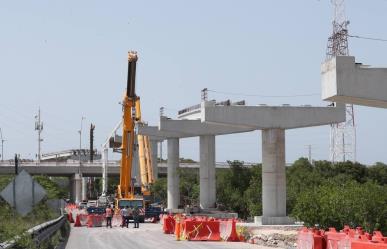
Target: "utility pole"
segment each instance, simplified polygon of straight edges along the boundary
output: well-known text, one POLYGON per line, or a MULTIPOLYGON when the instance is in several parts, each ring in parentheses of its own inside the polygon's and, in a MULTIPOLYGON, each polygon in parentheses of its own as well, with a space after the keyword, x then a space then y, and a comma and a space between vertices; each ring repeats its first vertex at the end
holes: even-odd
MULTIPOLYGON (((346 121, 341 123, 331 125, 330 144, 330 159, 332 163, 348 160, 355 162, 356 160, 356 132, 354 108, 352 104, 346 104, 346 121)), ((346 17, 345 12, 345 0, 331 0, 334 8, 333 32, 328 39, 328 43, 326 55, 326 59, 330 59, 336 56, 344 56, 349 55, 348 42, 348 28, 349 22, 346 17)))
POLYGON ((16 153, 15 156, 14 160, 15 166, 15 175, 18 175, 18 169, 19 161, 19 157, 16 153))
POLYGON ((93 147, 94 139, 94 134, 95 124, 94 126, 91 122, 90 129, 90 162, 93 162, 94 151, 93 147))
POLYGON ((81 174, 81 165, 82 165, 81 161, 81 157, 82 141, 82 128, 83 120, 86 118, 82 116, 81 121, 80 130, 78 131, 79 135, 79 174, 81 174))
POLYGON ((82 175, 82 169, 81 171, 82 162, 81 154, 82 146, 82 130, 83 120, 86 118, 82 116, 81 119, 81 123, 80 130, 78 131, 80 136, 79 145, 79 173, 81 180, 81 199, 82 201, 87 199, 87 194, 86 181, 86 177, 85 179, 82 175))
POLYGON ((41 121, 41 117, 40 106, 38 110, 38 115, 35 115, 35 129, 38 133, 38 149, 37 160, 38 164, 40 164, 41 156, 41 141, 42 143, 43 139, 41 139, 41 133, 43 129, 43 122, 41 121))
POLYGON ((0 132, 1 148, 1 160, 3 163, 4 159, 4 142, 7 141, 3 139, 2 130, 0 127, 0 132))
POLYGON ((201 100, 203 101, 207 101, 208 99, 208 90, 209 89, 205 88, 201 91, 201 100))
MULTIPOLYGON (((90 162, 93 162, 94 151, 93 147, 94 139, 94 134, 95 124, 94 126, 91 122, 90 127, 90 136, 89 140, 90 144, 90 162)), ((89 196, 89 198, 92 198, 94 186, 94 177, 88 177, 89 196)))

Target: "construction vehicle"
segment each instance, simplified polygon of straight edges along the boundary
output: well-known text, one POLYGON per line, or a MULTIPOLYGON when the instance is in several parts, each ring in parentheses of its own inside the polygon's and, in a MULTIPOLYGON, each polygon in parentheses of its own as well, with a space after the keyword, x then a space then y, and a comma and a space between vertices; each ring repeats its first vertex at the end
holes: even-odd
POLYGON ((115 204, 116 212, 120 209, 127 206, 132 207, 138 207, 140 210, 140 222, 144 222, 145 216, 145 209, 151 201, 150 186, 154 181, 153 174, 153 170, 151 158, 151 150, 149 141, 149 137, 136 134, 136 125, 144 125, 141 119, 140 97, 136 95, 135 90, 136 63, 138 59, 136 52, 128 52, 128 70, 127 87, 122 104, 123 108, 122 135, 122 140, 120 150, 122 154, 120 172, 120 183, 117 187, 117 196, 115 204), (138 151, 139 155, 141 186, 135 186, 132 176, 132 169, 134 154, 138 151), (138 146, 136 143, 136 137, 137 138, 138 146))

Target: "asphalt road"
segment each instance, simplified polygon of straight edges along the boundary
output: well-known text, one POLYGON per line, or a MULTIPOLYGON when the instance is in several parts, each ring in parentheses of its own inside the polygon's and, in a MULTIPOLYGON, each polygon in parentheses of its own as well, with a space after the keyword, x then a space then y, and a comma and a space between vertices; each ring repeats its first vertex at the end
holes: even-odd
POLYGON ((246 249, 250 248, 259 249, 266 249, 269 247, 264 247, 247 243, 237 242, 213 242, 191 241, 176 241, 174 236, 163 234, 161 224, 146 224, 140 224, 140 229, 134 229, 132 224, 130 224, 130 228, 113 227, 112 229, 103 227, 92 228, 82 227, 71 227, 71 233, 67 244, 66 249, 130 249, 169 249, 180 248, 199 249, 216 248, 220 249, 235 248, 246 249))

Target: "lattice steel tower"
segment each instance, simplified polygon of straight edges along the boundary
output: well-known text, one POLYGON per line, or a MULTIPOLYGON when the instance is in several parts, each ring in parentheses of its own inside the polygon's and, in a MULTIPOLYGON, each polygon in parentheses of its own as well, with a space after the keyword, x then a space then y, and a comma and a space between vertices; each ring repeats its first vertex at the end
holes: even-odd
MULTIPOLYGON (((354 109, 352 104, 346 104, 346 122, 331 125, 330 144, 330 159, 333 163, 347 160, 355 162, 356 160, 356 131, 354 113, 354 109)), ((333 30, 332 34, 328 39, 328 43, 326 55, 326 60, 338 55, 349 55, 348 44, 348 28, 349 22, 346 17, 345 12, 345 0, 331 0, 334 10, 333 30)))

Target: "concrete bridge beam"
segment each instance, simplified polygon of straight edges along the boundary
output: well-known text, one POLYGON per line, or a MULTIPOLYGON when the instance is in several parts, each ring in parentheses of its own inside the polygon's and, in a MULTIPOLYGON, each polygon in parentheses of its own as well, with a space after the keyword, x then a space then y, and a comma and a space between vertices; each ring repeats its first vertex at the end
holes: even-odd
POLYGON ((355 62, 355 57, 351 56, 337 56, 323 63, 321 67, 322 81, 322 99, 327 101, 376 107, 383 108, 387 108, 387 68, 377 68, 355 62))

